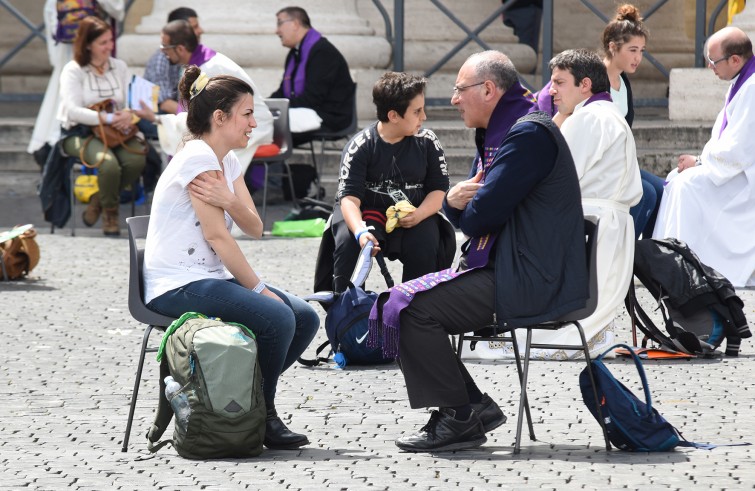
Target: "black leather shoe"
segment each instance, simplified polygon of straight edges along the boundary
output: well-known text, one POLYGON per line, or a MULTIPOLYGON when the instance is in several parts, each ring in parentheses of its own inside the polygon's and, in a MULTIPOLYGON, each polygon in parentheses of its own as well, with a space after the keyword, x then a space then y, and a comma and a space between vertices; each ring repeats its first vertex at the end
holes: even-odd
POLYGON ((470 404, 473 410, 479 417, 486 433, 500 426, 506 422, 507 418, 494 400, 486 393, 482 397, 481 402, 470 404))
POLYGON ((396 446, 405 451, 412 452, 437 452, 461 450, 479 447, 487 441, 482 424, 477 415, 473 410, 468 420, 462 421, 454 419, 454 410, 447 408, 442 408, 438 411, 432 411, 430 419, 426 425, 422 427, 418 433, 400 438, 395 442, 396 446))
POLYGON ((305 435, 295 433, 289 430, 278 416, 274 407, 267 410, 266 425, 264 442, 264 446, 271 450, 284 449, 296 449, 310 443, 308 439, 305 435))

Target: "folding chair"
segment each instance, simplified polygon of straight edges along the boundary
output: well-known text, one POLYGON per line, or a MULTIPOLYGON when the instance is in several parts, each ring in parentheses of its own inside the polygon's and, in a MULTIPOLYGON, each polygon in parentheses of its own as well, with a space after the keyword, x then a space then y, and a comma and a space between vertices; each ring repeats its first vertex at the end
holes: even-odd
MULTIPOLYGON (((64 158, 73 160, 70 170, 69 176, 70 186, 70 201, 71 217, 69 218, 71 221, 71 236, 75 236, 76 222, 76 213, 77 215, 76 205, 78 201, 74 194, 74 188, 77 175, 81 173, 84 167, 79 158, 75 156, 69 156, 63 151, 62 139, 55 144, 59 146, 60 153, 64 158)), ((132 187, 131 198, 131 216, 135 215, 136 198, 135 187, 141 182, 141 176, 130 186, 132 187)), ((51 224, 50 234, 55 233, 55 225, 51 224)))
POLYGON ((144 363, 146 353, 156 352, 157 348, 148 346, 149 337, 154 328, 164 331, 175 319, 155 312, 147 308, 144 302, 143 264, 144 256, 144 247, 137 244, 137 240, 141 240, 146 238, 150 216, 135 216, 126 219, 128 231, 130 259, 128 307, 132 317, 139 322, 147 325, 143 338, 131 400, 129 414, 122 448, 122 452, 126 452, 128 445, 144 363))
MULTIPOLYGON (((584 354, 587 370, 593 386, 593 394, 596 406, 600 413, 600 405, 592 370, 588 344, 579 320, 587 318, 596 310, 598 298, 597 269, 597 241, 599 220, 597 216, 587 215, 584 222, 586 242, 586 250, 589 279, 589 296, 585 307, 568 313, 555 320, 523 328, 527 330, 526 342, 523 363, 516 338, 512 329, 502 329, 497 325, 487 326, 477 333, 459 335, 457 354, 461 358, 463 346, 463 341, 476 342, 493 342, 508 341, 512 343, 520 382, 520 396, 515 443, 514 454, 520 453, 523 412, 527 419, 530 439, 536 441, 526 391, 531 348, 575 350, 582 350, 584 354), (576 326, 580 336, 581 344, 567 345, 532 343, 532 330, 557 330, 569 324, 576 326)), ((599 418, 605 441, 606 450, 610 451, 611 447, 602 417, 599 418)))
POLYGON ((293 175, 287 161, 293 153, 292 135, 290 130, 288 112, 289 100, 284 98, 272 98, 265 100, 274 118, 274 122, 273 143, 277 145, 280 149, 278 155, 254 159, 250 162, 250 168, 255 165, 264 165, 264 172, 262 206, 262 220, 264 229, 266 217, 268 182, 269 172, 269 164, 278 162, 282 163, 285 169, 284 173, 277 173, 273 175, 287 176, 294 207, 298 209, 298 205, 293 184, 293 175))

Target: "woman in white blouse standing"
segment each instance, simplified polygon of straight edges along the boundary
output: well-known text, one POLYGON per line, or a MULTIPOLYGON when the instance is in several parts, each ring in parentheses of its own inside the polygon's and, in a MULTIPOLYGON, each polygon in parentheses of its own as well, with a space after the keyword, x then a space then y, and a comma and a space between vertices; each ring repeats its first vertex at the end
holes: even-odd
MULTIPOLYGON (((61 103, 58 114, 63 130, 63 149, 67 155, 78 156, 89 134, 89 127, 98 125, 100 120, 118 130, 126 130, 135 120, 136 116, 130 111, 125 109, 130 75, 126 63, 111 56, 114 44, 112 30, 107 23, 96 17, 87 17, 80 23, 74 43, 74 59, 66 64, 61 73, 60 88, 61 103), (113 100, 116 106, 116 112, 99 114, 88 107, 107 99, 113 100)), ((99 192, 93 195, 83 215, 84 224, 90 227, 95 224, 104 209, 103 234, 110 236, 120 235, 118 211, 120 190, 136 181, 141 174, 145 164, 145 156, 139 153, 144 144, 132 138, 127 144, 132 151, 119 147, 107 149, 100 140, 94 138, 86 145, 83 157, 89 164, 102 160, 98 170, 98 180, 99 192)))

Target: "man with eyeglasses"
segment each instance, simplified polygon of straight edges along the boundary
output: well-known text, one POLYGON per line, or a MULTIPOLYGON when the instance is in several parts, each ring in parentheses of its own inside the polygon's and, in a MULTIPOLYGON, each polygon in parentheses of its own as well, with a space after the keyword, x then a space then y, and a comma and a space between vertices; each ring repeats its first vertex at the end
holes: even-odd
POLYGON ((305 10, 299 7, 286 7, 276 13, 277 25, 276 33, 279 37, 283 46, 290 49, 285 61, 284 75, 281 84, 271 97, 289 99, 289 120, 295 146, 312 140, 312 131, 319 130, 337 131, 350 126, 353 116, 355 85, 351 77, 348 65, 344 57, 336 47, 311 26, 310 18, 305 10))
POLYGON ((475 141, 478 152, 468 179, 455 185, 447 193, 442 206, 449 220, 470 238, 463 247, 459 266, 400 284, 380 296, 370 315, 371 326, 368 346, 381 342, 385 356, 397 356, 404 376, 411 408, 439 407, 419 431, 397 439, 398 448, 412 452, 452 451, 477 447, 488 441, 485 435, 505 422, 506 416, 492 398, 480 390, 450 344, 449 335, 477 330, 494 323, 507 328, 524 326, 558 318, 562 314, 584 306, 588 295, 588 280, 585 260, 584 223, 579 184, 572 156, 561 133, 548 115, 537 111, 534 96, 520 85, 515 67, 503 53, 488 51, 471 55, 458 72, 451 102, 457 107, 466 126, 476 130, 475 141))
MULTIPOLYGON (((177 89, 181 74, 182 65, 171 63, 169 58, 164 51, 166 50, 158 48, 150 58, 145 67, 144 78, 160 87, 160 92, 158 98, 158 105, 161 113, 176 113, 178 104, 177 89)), ((199 42, 203 31, 199 23, 197 14, 195 10, 187 7, 179 7, 170 12, 167 19, 167 23, 177 20, 185 20, 190 24, 199 42)))
POLYGON ((726 276, 735 287, 755 286, 755 178, 755 138, 753 132, 755 125, 755 65, 751 41, 743 31, 735 27, 726 27, 710 37, 707 43, 708 65, 721 80, 732 81, 724 105, 714 124, 710 139, 699 156, 681 155, 678 159, 678 166, 669 176, 664 192, 653 237, 658 238, 674 237, 687 243, 703 262, 726 276))
MULTIPOLYGON (((190 23, 184 20, 176 20, 170 22, 163 27, 161 34, 161 49, 171 63, 182 67, 186 65, 196 65, 209 77, 221 75, 231 75, 248 83, 254 91, 254 114, 257 124, 246 148, 234 150, 242 166, 242 171, 245 172, 256 150, 260 145, 272 142, 273 130, 273 117, 259 90, 246 72, 230 58, 199 43, 198 39, 190 23)), ((142 109, 136 112, 141 118, 157 123, 161 148, 169 154, 173 155, 182 142, 187 130, 185 109, 180 103, 177 108, 177 114, 154 114, 147 105, 142 105, 142 109)))

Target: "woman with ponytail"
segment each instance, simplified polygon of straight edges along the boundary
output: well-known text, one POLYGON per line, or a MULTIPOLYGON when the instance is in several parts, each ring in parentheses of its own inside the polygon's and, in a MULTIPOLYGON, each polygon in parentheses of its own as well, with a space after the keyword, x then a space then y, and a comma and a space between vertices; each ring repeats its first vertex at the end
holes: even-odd
MULTIPOLYGON (((627 74, 634 74, 642 60, 649 32, 644 25, 639 11, 634 5, 625 4, 618 7, 615 18, 605 27, 602 37, 603 61, 608 73, 611 97, 631 128, 634 118, 634 107, 631 87, 627 74)), ((641 169, 643 196, 640 202, 629 210, 634 221, 636 238, 642 235, 647 238, 651 237, 662 195, 664 181, 660 177, 641 169)))
POLYGON ((306 436, 290 431, 276 414, 275 395, 279 376, 295 362, 314 337, 319 326, 319 316, 306 302, 278 288, 266 284, 257 274, 230 233, 233 223, 254 239, 263 235, 263 225, 244 181, 240 163, 232 150, 246 147, 255 126, 253 90, 246 82, 231 76, 208 77, 194 65, 187 67, 179 86, 179 97, 188 108, 187 125, 190 135, 162 174, 155 190, 145 249, 145 301, 150 309, 175 318, 191 310, 229 322, 241 323, 253 331, 257 339, 267 415, 264 445, 271 449, 294 449, 310 443, 306 436))

